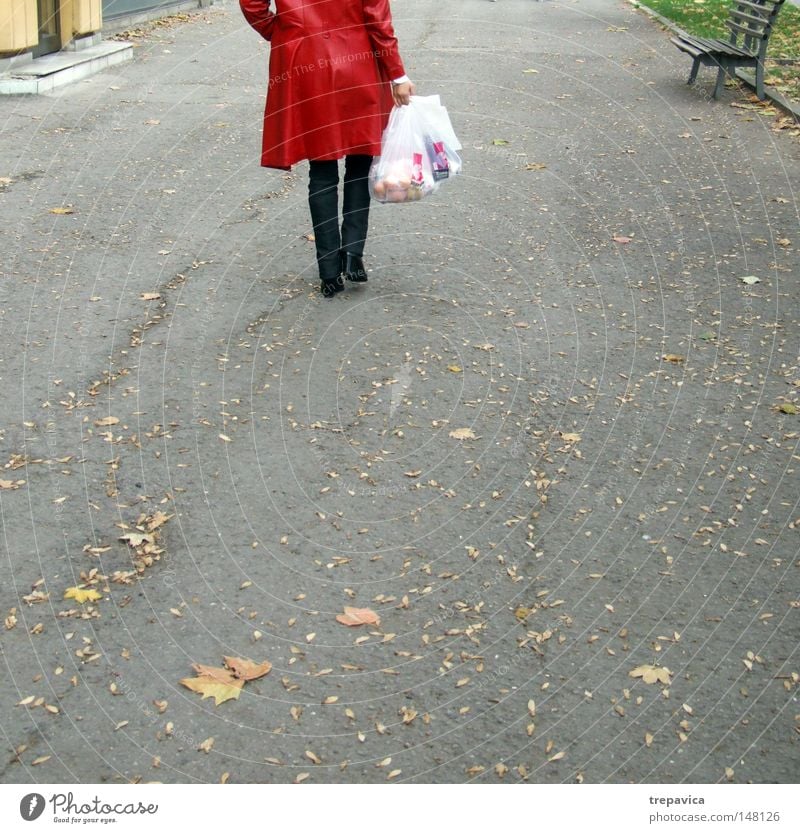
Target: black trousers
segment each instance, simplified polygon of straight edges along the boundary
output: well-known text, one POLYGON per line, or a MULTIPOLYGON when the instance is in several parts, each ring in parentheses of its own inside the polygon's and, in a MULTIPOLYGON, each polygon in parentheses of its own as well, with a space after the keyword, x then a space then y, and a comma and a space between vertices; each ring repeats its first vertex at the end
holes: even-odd
POLYGON ((370 198, 368 187, 368 177, 372 157, 367 155, 347 155, 345 161, 342 219, 340 231, 338 201, 339 169, 338 160, 310 161, 309 192, 309 205, 315 237, 317 263, 321 280, 333 280, 341 274, 341 252, 363 256, 365 241, 367 236, 370 198))

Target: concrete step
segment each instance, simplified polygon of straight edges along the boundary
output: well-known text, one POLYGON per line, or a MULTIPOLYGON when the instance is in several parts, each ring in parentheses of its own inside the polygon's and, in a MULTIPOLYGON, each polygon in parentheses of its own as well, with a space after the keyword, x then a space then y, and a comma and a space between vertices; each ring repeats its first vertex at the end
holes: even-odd
POLYGON ((76 51, 66 50, 37 58, 11 67, 7 72, 0 74, 0 94, 11 95, 40 94, 49 92, 58 87, 74 82, 131 59, 133 55, 133 47, 131 43, 116 41, 101 41, 101 42, 76 51))

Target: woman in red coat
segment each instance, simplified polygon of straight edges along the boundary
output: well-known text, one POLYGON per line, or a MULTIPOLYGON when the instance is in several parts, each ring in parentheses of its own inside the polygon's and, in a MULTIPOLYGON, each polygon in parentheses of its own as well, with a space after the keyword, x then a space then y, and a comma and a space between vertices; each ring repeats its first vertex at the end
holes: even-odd
POLYGON ((309 201, 323 296, 330 297, 345 288, 343 278, 359 282, 368 280, 362 258, 367 231, 369 207, 368 174, 373 156, 380 154, 381 138, 392 104, 407 104, 415 89, 405 73, 393 29, 389 0, 239 0, 245 18, 262 37, 271 42, 269 73, 261 162, 262 166, 288 170, 294 163, 308 159, 310 164, 309 201), (344 157, 343 218, 339 228, 338 193, 339 175, 338 160, 344 157))

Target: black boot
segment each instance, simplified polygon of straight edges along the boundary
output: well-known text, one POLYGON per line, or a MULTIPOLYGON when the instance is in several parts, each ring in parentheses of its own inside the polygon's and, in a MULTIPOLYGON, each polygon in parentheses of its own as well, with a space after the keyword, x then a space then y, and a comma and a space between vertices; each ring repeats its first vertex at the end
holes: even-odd
POLYGON ((332 298, 336 294, 344 290, 345 286, 341 274, 335 278, 329 279, 322 279, 320 289, 324 298, 332 298))
POLYGON ((368 276, 361 257, 347 252, 341 252, 342 271, 344 276, 348 281, 362 283, 368 281, 368 276))

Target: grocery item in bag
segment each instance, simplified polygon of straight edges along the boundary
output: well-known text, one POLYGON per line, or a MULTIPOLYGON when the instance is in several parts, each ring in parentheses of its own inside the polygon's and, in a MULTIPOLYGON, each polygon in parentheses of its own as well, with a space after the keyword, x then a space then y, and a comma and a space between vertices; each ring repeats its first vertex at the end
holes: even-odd
POLYGON ((440 105, 438 96, 421 97, 413 96, 409 105, 395 107, 390 116, 389 124, 383 134, 381 155, 374 160, 369 175, 369 186, 372 197, 379 202, 402 202, 415 201, 437 190, 441 182, 460 172, 462 162, 456 151, 461 148, 453 131, 445 108, 440 105))

